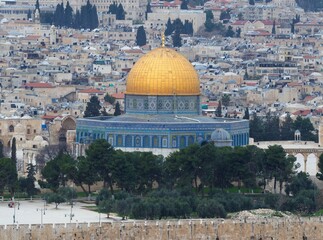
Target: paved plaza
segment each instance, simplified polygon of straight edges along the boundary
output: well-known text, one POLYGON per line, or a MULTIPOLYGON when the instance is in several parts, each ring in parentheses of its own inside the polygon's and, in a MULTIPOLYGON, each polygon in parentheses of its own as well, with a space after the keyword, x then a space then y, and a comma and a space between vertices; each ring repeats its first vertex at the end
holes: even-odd
POLYGON ((86 209, 86 207, 96 206, 93 204, 89 204, 76 202, 71 210, 71 206, 66 203, 63 203, 58 206, 58 209, 55 209, 55 204, 48 204, 44 205, 45 202, 40 200, 36 200, 32 201, 22 201, 16 202, 15 207, 10 208, 8 205, 10 203, 7 201, 0 201, 0 225, 19 224, 35 224, 70 223, 77 223, 102 222, 106 222, 119 220, 115 218, 107 218, 105 214, 100 214, 94 211, 86 209))

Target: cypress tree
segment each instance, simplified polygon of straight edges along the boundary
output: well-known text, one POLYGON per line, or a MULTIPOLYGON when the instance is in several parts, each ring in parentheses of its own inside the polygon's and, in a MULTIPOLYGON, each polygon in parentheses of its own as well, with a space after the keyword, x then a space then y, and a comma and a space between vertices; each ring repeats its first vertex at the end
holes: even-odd
POLYGON ((147 21, 148 16, 149 15, 147 14, 152 12, 150 3, 149 1, 146 7, 145 18, 147 21))
POLYGON ((82 6, 81 7, 81 12, 80 14, 81 18, 80 16, 81 24, 81 28, 87 29, 88 27, 88 20, 89 16, 86 5, 82 6))
POLYGON ((219 101, 218 106, 216 110, 216 117, 222 117, 222 105, 221 101, 219 101))
POLYGON ((293 33, 294 35, 295 31, 295 26, 293 22, 291 25, 291 33, 293 33))
POLYGON ((174 29, 179 31, 180 34, 184 33, 184 26, 181 20, 181 19, 178 18, 174 20, 173 25, 174 29))
POLYGON ((118 6, 116 15, 116 19, 119 20, 125 20, 125 12, 122 4, 120 3, 118 6))
POLYGON ((212 32, 214 28, 215 25, 214 24, 211 19, 206 19, 206 22, 204 23, 205 29, 207 32, 212 32))
POLYGON ((232 26, 229 26, 225 34, 225 37, 233 37, 235 34, 232 28, 232 26))
POLYGON ((3 145, 2 141, 0 141, 0 159, 3 158, 4 158, 3 145))
POLYGON ((287 114, 284 121, 281 126, 280 130, 281 140, 293 140, 294 136, 294 129, 293 122, 294 122, 290 115, 291 114, 287 114))
POLYGON ((246 107, 245 112, 243 119, 249 119, 250 118, 249 111, 248 107, 246 107))
POLYGON ((142 46, 146 45, 146 33, 143 26, 140 26, 137 31, 136 39, 136 43, 138 46, 142 46))
POLYGON ((116 106, 115 104, 115 109, 114 116, 116 116, 121 115, 121 111, 119 102, 117 100, 116 106))
POLYGON ((182 2, 180 8, 183 10, 187 10, 188 9, 188 5, 187 0, 182 0, 182 2))
POLYGON ((73 24, 73 28, 78 29, 82 28, 81 27, 82 22, 81 19, 81 15, 79 10, 76 10, 76 14, 75 15, 73 24))
POLYGON ((182 46, 182 42, 181 42, 182 40, 180 35, 180 31, 177 29, 176 28, 174 35, 172 37, 173 43, 173 47, 180 47, 182 46))
POLYGON ((89 0, 88 0, 86 6, 87 15, 87 19, 86 28, 88 29, 92 29, 93 25, 92 10, 92 5, 89 0))
POLYGON ((97 28, 99 25, 97 10, 96 6, 94 4, 91 11, 92 24, 92 28, 91 29, 97 28))
POLYGON ((64 13, 64 26, 65 26, 69 28, 71 28, 73 25, 73 10, 69 3, 69 1, 67 1, 64 13))
POLYGON ((60 27, 64 26, 65 20, 64 7, 63 3, 61 3, 59 9, 59 17, 60 15, 59 21, 59 25, 60 27))
POLYGON ((114 3, 109 5, 109 9, 108 13, 111 14, 117 14, 118 7, 116 3, 114 1, 114 3))
POLYGON ((16 140, 15 136, 12 140, 11 153, 11 158, 14 163, 15 161, 15 165, 17 163, 16 148, 16 140))
POLYGON ((239 38, 241 37, 241 28, 237 28, 236 31, 236 37, 239 38))
POLYGON ((60 27, 64 26, 65 19, 64 12, 64 7, 62 2, 61 4, 57 4, 56 9, 54 15, 54 20, 53 24, 58 27, 60 27))
POLYGON ((27 20, 31 19, 32 18, 32 14, 30 9, 29 8, 27 15, 27 20))
POLYGON ((36 0, 35 9, 35 10, 39 9, 38 10, 40 14, 40 7, 39 0, 36 0))
POLYGON ((193 29, 193 22, 189 22, 188 25, 187 30, 187 34, 192 35, 193 35, 194 30, 193 29))
POLYGON ((170 18, 169 17, 166 25, 165 33, 164 31, 165 36, 167 36, 171 35, 174 30, 174 28, 170 18))
POLYGON ((276 34, 276 30, 275 21, 273 23, 272 29, 272 33, 273 35, 276 34))

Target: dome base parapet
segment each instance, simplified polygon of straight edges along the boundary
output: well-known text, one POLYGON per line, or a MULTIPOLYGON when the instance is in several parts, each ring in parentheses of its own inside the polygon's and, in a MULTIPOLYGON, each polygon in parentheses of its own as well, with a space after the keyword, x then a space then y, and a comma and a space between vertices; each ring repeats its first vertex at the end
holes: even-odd
POLYGON ((157 96, 135 95, 130 95, 126 94, 125 99, 125 105, 126 113, 145 114, 194 114, 198 115, 200 112, 200 108, 199 104, 200 100, 199 96, 157 96))

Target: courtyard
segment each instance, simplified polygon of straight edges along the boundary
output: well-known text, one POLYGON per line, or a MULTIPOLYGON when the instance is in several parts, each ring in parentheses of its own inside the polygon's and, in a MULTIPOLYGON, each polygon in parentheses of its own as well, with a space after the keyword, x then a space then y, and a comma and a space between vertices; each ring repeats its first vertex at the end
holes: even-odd
POLYGON ((97 212, 89 210, 95 208, 95 204, 91 204, 75 202, 72 208, 68 203, 61 203, 56 210, 55 204, 45 204, 45 201, 41 200, 34 200, 30 201, 26 200, 27 201, 16 201, 13 207, 9 207, 10 201, 0 201, 0 225, 21 224, 34 224, 75 223, 109 222, 114 221, 120 218, 110 218, 108 219, 106 214, 101 214, 97 212))

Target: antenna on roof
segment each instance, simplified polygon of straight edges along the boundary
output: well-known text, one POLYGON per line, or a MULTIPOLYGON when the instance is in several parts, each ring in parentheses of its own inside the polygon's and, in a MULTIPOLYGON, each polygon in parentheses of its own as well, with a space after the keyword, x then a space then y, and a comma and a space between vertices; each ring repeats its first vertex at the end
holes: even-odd
POLYGON ((161 39, 162 41, 161 46, 164 47, 165 47, 165 36, 164 31, 165 33, 164 27, 162 28, 161 39))

